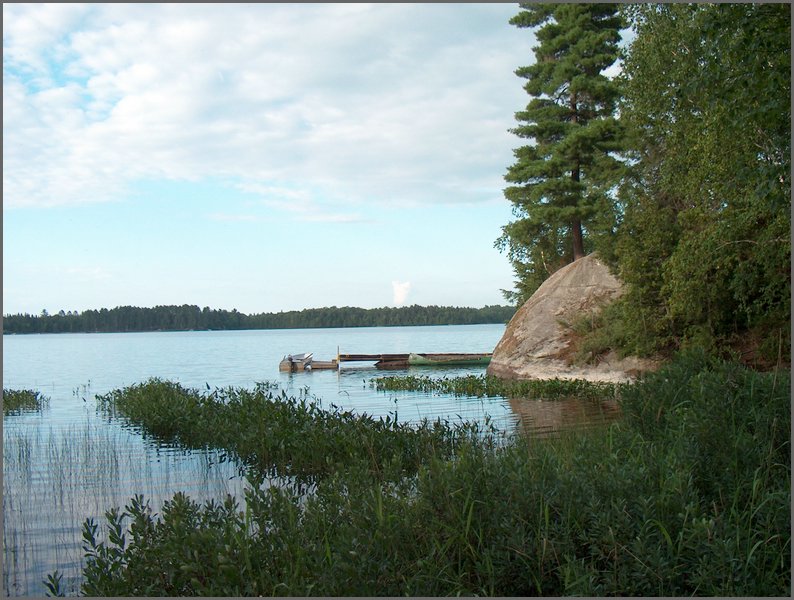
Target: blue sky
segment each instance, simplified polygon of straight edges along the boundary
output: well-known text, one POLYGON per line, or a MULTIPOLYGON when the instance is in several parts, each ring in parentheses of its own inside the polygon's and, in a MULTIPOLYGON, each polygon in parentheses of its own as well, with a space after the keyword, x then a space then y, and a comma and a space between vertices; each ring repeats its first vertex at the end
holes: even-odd
POLYGON ((126 305, 192 304, 257 313, 336 305, 375 307, 408 304, 474 306, 505 303, 500 289, 512 288, 513 270, 493 244, 512 215, 503 177, 521 140, 507 131, 529 100, 513 70, 532 61, 533 34, 507 24, 517 4, 3 4, 3 313, 78 310, 126 305))

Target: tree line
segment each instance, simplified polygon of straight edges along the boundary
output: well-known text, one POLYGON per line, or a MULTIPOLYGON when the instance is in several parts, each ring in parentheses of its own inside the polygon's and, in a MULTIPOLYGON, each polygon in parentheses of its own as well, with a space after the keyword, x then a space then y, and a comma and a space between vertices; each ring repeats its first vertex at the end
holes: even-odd
POLYGON ((790 5, 786 3, 550 4, 525 3, 509 23, 535 31, 534 64, 515 70, 531 98, 525 109, 514 114, 518 124, 512 131, 526 143, 514 151, 515 163, 507 169, 505 196, 513 205, 515 219, 504 227, 496 246, 506 253, 515 270, 515 289, 504 291, 508 300, 521 304, 557 269, 594 250, 624 282, 626 294, 605 314, 601 336, 605 343, 628 353, 651 354, 695 345, 719 352, 732 346, 749 346, 784 359, 790 356, 791 256, 791 80, 790 5), (630 27, 634 38, 625 50, 620 47, 621 32, 630 27), (610 78, 604 73, 620 59, 620 75, 610 78))
POLYGON ((162 331, 325 328, 336 327, 442 325, 505 323, 513 316, 516 308, 509 306, 491 305, 480 308, 411 305, 402 307, 387 307, 368 309, 353 307, 326 307, 273 313, 245 314, 234 310, 213 309, 184 304, 180 306, 172 305, 147 308, 124 306, 108 309, 60 312, 52 315, 45 310, 39 315, 21 314, 3 316, 3 333, 14 334, 46 333, 129 332, 162 331))

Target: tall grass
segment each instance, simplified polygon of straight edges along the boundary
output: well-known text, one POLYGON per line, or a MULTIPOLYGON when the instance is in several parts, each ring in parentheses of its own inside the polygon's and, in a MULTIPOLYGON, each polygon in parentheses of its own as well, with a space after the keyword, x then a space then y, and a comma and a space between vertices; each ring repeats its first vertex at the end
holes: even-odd
MULTIPOLYGON (((246 459, 251 468, 304 469, 315 478, 311 493, 292 486, 265 489, 255 484, 247 492, 244 512, 233 499, 201 505, 177 494, 157 517, 140 497, 106 515, 107 542, 97 541, 97 524, 83 525, 87 564, 82 592, 89 595, 390 595, 495 595, 790 596, 790 374, 762 374, 692 353, 620 392, 624 419, 602 430, 558 437, 537 445, 518 437, 504 445, 446 423, 415 432, 392 423, 368 421, 254 393, 228 392, 213 398, 158 381, 114 394, 115 407, 123 413, 127 397, 165 395, 146 404, 150 411, 166 400, 178 402, 171 420, 190 414, 177 425, 162 423, 169 436, 184 436, 201 420, 235 416, 230 433, 220 429, 222 420, 211 421, 219 436, 202 433, 201 443, 236 446, 233 438, 265 437, 246 459), (330 460, 310 460, 310 454, 331 455, 330 460)), ((52 575, 51 592, 59 591, 52 575)))

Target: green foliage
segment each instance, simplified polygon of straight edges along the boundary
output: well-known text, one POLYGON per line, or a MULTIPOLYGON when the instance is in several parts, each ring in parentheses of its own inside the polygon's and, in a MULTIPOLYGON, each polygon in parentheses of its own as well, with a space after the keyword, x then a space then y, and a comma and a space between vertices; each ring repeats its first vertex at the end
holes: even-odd
POLYGON ((430 325, 505 323, 513 316, 516 307, 492 305, 479 308, 426 306, 386 307, 371 309, 351 307, 331 307, 293 311, 247 315, 236 311, 201 309, 197 306, 184 305, 147 308, 125 306, 112 309, 90 310, 80 313, 72 312, 49 315, 44 310, 39 317, 26 314, 8 315, 3 318, 4 333, 114 332, 260 329, 340 327, 430 325))
POLYGON ((616 249, 620 275, 626 283, 625 312, 641 315, 642 328, 635 319, 633 337, 641 347, 700 346, 716 349, 749 331, 762 332, 768 346, 778 350, 777 340, 785 336, 782 359, 790 355, 790 4, 669 4, 629 6, 627 13, 638 33, 624 61, 621 119, 632 134, 631 158, 635 161, 632 177, 626 179, 621 198, 626 209, 616 249))
POLYGON ((478 434, 477 424, 467 424, 452 430, 444 428, 441 423, 424 421, 415 427, 388 417, 376 419, 368 415, 358 415, 332 405, 331 410, 322 410, 318 403, 304 397, 296 399, 260 383, 254 390, 228 388, 205 392, 185 388, 174 382, 152 379, 147 382, 96 396, 102 409, 137 426, 158 439, 190 448, 220 447, 229 452, 229 459, 235 458, 249 470, 263 476, 275 472, 308 483, 352 464, 360 464, 378 478, 393 478, 416 470, 423 461, 432 456, 450 457, 457 445, 478 434))
POLYGON ((60 597, 65 596, 65 592, 61 589, 63 574, 57 570, 52 573, 48 574, 47 578, 43 582, 47 590, 47 597, 60 597))
MULTIPOLYGON (((637 35, 623 58, 619 106, 624 164, 596 168, 605 183, 622 177, 616 199, 600 183, 586 190, 603 203, 592 211, 584 247, 597 250, 625 284, 625 293, 615 307, 604 313, 601 330, 588 333, 585 343, 592 351, 610 346, 624 354, 668 354, 677 348, 702 347, 726 355, 730 347, 746 353, 757 365, 782 364, 790 358, 791 232, 790 5, 786 4, 634 4, 620 10, 637 35)), ((539 95, 518 118, 530 119, 520 132, 534 139, 536 145, 516 151, 518 160, 507 176, 523 184, 507 190, 520 218, 506 225, 497 245, 507 252, 517 274, 516 290, 505 294, 517 303, 526 300, 546 277, 571 259, 569 233, 555 210, 572 211, 568 204, 551 201, 535 206, 551 190, 572 197, 574 182, 557 185, 551 177, 567 174, 563 158, 555 159, 547 149, 564 141, 572 124, 554 124, 563 113, 565 95, 547 96, 565 78, 556 71, 564 63, 570 40, 564 34, 571 25, 556 11, 568 16, 577 10, 534 4, 513 21, 521 26, 539 27, 536 64, 519 71, 522 76, 539 78, 527 85, 528 92, 539 95)))
MULTIPOLYGON (((496 445, 488 435, 461 435, 453 453, 425 453, 413 468, 394 478, 380 478, 369 466, 395 454, 388 446, 372 448, 373 455, 353 452, 308 488, 289 483, 268 486, 254 474, 242 509, 231 499, 201 506, 179 493, 156 516, 139 496, 123 510, 110 510, 101 532, 91 520, 84 525, 86 564, 82 592, 87 595, 308 596, 440 596, 461 594, 499 596, 789 596, 791 591, 790 450, 790 374, 783 372, 761 374, 693 351, 620 392, 624 419, 602 430, 550 439, 540 443, 518 437, 496 445)), ((332 438, 340 425, 317 412, 311 419, 332 438)), ((262 415, 235 422, 236 435, 246 436, 262 415)), ((347 426, 335 443, 361 442, 347 426)), ((313 437, 308 452, 324 453, 329 447, 315 449, 313 437)), ((227 435, 219 433, 217 445, 228 444, 227 435)), ((448 436, 456 427, 439 423, 448 436)), ((394 433, 415 440, 408 429, 394 433)))
POLYGON ((23 390, 3 389, 2 395, 3 415, 17 414, 29 411, 41 411, 49 402, 49 398, 34 390, 23 390))
POLYGON ((257 591, 249 580, 253 569, 246 538, 252 534, 251 522, 239 508, 236 500, 229 495, 221 504, 211 500, 201 506, 180 492, 163 504, 161 520, 156 523, 149 503, 141 496, 135 496, 123 511, 112 509, 106 513, 107 541, 97 541, 97 524, 90 519, 82 526, 86 563, 81 594, 88 596, 245 596, 257 591))
POLYGON ((625 295, 603 307, 599 312, 581 316, 570 325, 575 335, 574 352, 572 358, 573 364, 595 364, 602 357, 613 351, 621 358, 629 356, 646 357, 660 360, 665 350, 671 351, 666 345, 662 329, 662 317, 654 312, 653 306, 632 306, 625 295))
POLYGON ((543 380, 508 380, 486 375, 470 375, 456 378, 434 378, 427 376, 386 376, 371 380, 370 385, 381 391, 419 391, 460 396, 495 397, 500 396, 510 398, 555 398, 574 397, 592 399, 612 398, 618 396, 624 384, 557 379, 543 380))
POLYGON ((528 80, 524 88, 532 98, 525 110, 515 114, 521 124, 511 131, 530 142, 514 151, 516 162, 509 168, 504 180, 512 185, 505 190, 505 196, 512 202, 517 219, 505 226, 496 246, 506 251, 517 275, 516 292, 505 292, 511 300, 524 301, 554 271, 592 249, 593 241, 583 239, 586 232, 592 237, 610 237, 618 221, 611 191, 623 167, 611 154, 621 147, 622 134, 614 113, 618 92, 616 85, 602 74, 618 57, 617 43, 622 22, 615 4, 520 4, 522 10, 509 21, 515 26, 536 28, 535 63, 516 71, 517 75, 528 80))

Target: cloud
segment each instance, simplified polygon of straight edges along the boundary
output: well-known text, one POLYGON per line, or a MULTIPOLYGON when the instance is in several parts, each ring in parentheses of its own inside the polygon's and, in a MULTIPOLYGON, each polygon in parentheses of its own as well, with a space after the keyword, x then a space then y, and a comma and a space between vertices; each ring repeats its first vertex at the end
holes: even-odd
POLYGON ((263 220, 255 215, 245 214, 212 213, 207 216, 211 220, 221 222, 258 222, 263 220))
POLYGON ((327 223, 352 224, 372 223, 374 220, 355 214, 340 214, 319 213, 307 215, 301 218, 302 221, 311 222, 327 223))
MULTIPOLYGON (((383 4, 351 5, 250 4, 246 5, 98 4, 66 9, 56 4, 4 4, 4 207, 71 204, 115 200, 135 181, 158 179, 199 181, 208 176, 266 188, 281 187, 305 198, 307 213, 343 220, 358 219, 357 205, 482 202, 501 196, 502 174, 512 160, 514 113, 526 104, 526 95, 513 71, 529 59, 532 35, 506 24, 515 9, 504 5, 383 4)), ((296 198, 271 198, 274 210, 287 211, 296 198)))
POLYGON ((293 187, 246 182, 235 186, 240 190, 258 197, 260 203, 264 206, 282 212, 291 214, 294 220, 308 222, 341 223, 363 223, 373 221, 358 214, 347 213, 345 203, 337 199, 324 196, 320 191, 308 188, 304 189, 294 189, 293 187))
POLYGON ((411 282, 406 282, 392 281, 393 295, 393 304, 397 306, 403 305, 406 301, 411 288, 411 282))

